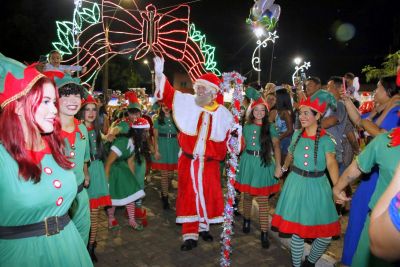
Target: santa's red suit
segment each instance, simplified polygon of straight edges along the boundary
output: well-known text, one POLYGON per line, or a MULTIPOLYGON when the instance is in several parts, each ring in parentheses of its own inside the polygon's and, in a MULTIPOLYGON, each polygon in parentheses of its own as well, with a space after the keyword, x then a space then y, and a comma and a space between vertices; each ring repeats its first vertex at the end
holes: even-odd
POLYGON ((202 108, 195 104, 195 95, 181 93, 173 88, 163 75, 162 79, 156 80, 156 97, 173 110, 173 116, 176 124, 180 132, 178 138, 182 151, 178 161, 178 194, 176 204, 177 223, 183 223, 182 231, 184 240, 189 239, 197 240, 199 231, 209 231, 209 223, 219 223, 223 222, 223 195, 220 180, 220 161, 224 160, 227 152, 227 142, 229 135, 229 131, 233 122, 232 114, 222 105, 215 102, 215 106, 202 108))

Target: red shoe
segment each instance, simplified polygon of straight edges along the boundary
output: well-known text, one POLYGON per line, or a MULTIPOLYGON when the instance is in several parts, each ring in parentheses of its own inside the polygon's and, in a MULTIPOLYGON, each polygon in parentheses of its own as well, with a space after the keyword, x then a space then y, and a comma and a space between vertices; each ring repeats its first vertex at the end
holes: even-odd
POLYGON ((148 225, 147 216, 147 210, 143 208, 135 208, 135 217, 140 221, 142 226, 145 227, 148 225))
POLYGON ((116 230, 120 229, 120 226, 117 220, 115 218, 111 221, 111 225, 109 221, 108 228, 110 230, 116 230))

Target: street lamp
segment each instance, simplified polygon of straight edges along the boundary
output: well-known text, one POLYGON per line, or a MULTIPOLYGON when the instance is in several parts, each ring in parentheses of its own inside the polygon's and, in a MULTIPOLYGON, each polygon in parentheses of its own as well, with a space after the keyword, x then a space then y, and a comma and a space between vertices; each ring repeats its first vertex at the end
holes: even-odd
POLYGON ((294 62, 297 66, 300 65, 301 61, 302 63, 302 58, 298 57, 297 56, 294 60, 294 62))
POLYGON ((148 68, 151 74, 151 85, 152 95, 154 95, 155 86, 155 82, 154 75, 155 74, 154 70, 151 69, 149 65, 149 62, 146 58, 143 62, 148 68))

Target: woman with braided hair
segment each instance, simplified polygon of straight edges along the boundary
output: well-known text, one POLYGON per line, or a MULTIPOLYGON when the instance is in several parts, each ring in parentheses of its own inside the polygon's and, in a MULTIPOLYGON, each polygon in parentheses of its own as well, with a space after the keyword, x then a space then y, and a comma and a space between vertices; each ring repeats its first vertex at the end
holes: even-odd
POLYGON ((268 223, 269 205, 269 195, 278 192, 280 187, 278 178, 281 176, 280 157, 280 146, 278 136, 274 125, 269 123, 268 112, 268 106, 259 93, 253 88, 250 87, 246 89, 246 95, 252 99, 246 124, 244 125, 243 132, 245 147, 241 157, 238 176, 235 184, 235 188, 244 194, 243 208, 244 216, 243 233, 250 233, 250 220, 253 197, 256 197, 260 207, 259 214, 261 233, 261 246, 264 248, 269 248, 269 243, 267 231, 269 227, 268 223))
POLYGON ((313 101, 309 98, 299 103, 299 116, 302 128, 294 133, 285 163, 281 171, 286 171, 291 161, 293 161, 290 172, 282 189, 272 221, 272 226, 282 233, 292 235, 291 246, 292 266, 314 266, 330 243, 332 236, 340 235, 340 226, 332 195, 332 190, 324 169, 327 169, 334 185, 338 179, 338 165, 335 158, 335 145, 333 140, 320 125, 321 118, 326 109, 327 103, 323 102, 318 98, 313 101), (304 239, 314 239, 310 253, 305 262, 301 265, 301 261, 304 250, 304 239))

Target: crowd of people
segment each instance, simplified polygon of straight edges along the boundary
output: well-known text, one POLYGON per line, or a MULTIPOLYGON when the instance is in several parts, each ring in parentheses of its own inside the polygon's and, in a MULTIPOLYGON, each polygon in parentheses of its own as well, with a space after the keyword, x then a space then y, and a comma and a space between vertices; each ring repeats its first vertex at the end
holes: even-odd
POLYGON ((154 57, 155 85, 154 97, 157 101, 149 110, 132 90, 124 94, 124 102, 113 113, 108 110, 104 98, 92 95, 73 74, 86 71, 85 67, 60 65, 61 54, 51 50, 47 62, 42 61, 28 66, 0 54, 0 126, 0 236, 0 266, 91 266, 98 261, 95 251, 100 212, 106 211, 109 231, 121 228, 115 214, 116 207, 125 206, 129 226, 135 231, 142 231, 147 224, 147 213, 142 201, 145 196, 145 178, 152 171, 160 174, 160 207, 171 210, 170 183, 177 172, 176 223, 182 224, 182 252, 197 248, 199 236, 204 242, 214 242, 209 225, 223 222, 224 203, 223 196, 224 162, 230 152, 228 144, 233 137, 240 140, 239 162, 235 184, 236 194, 235 208, 241 200, 243 209, 234 212, 243 216, 242 232, 251 233, 251 212, 254 198, 259 204, 260 247, 267 250, 270 245, 268 233, 271 229, 291 238, 291 256, 293 266, 314 266, 334 238, 341 235, 340 216, 349 211, 349 221, 344 240, 342 264, 346 266, 394 266, 393 262, 399 259, 400 227, 400 141, 399 117, 400 107, 400 75, 380 78, 374 93, 374 107, 367 113, 360 114, 354 95, 352 73, 329 78, 325 87, 317 76, 297 81, 294 86, 268 83, 264 90, 245 85, 240 129, 232 131, 233 115, 224 101, 219 78, 211 73, 204 74, 193 82, 194 94, 183 93, 173 88, 164 74, 164 58, 154 57), (311 240, 311 251, 303 262, 306 240, 311 240), (270 209, 272 197, 277 198, 276 208, 270 209))

